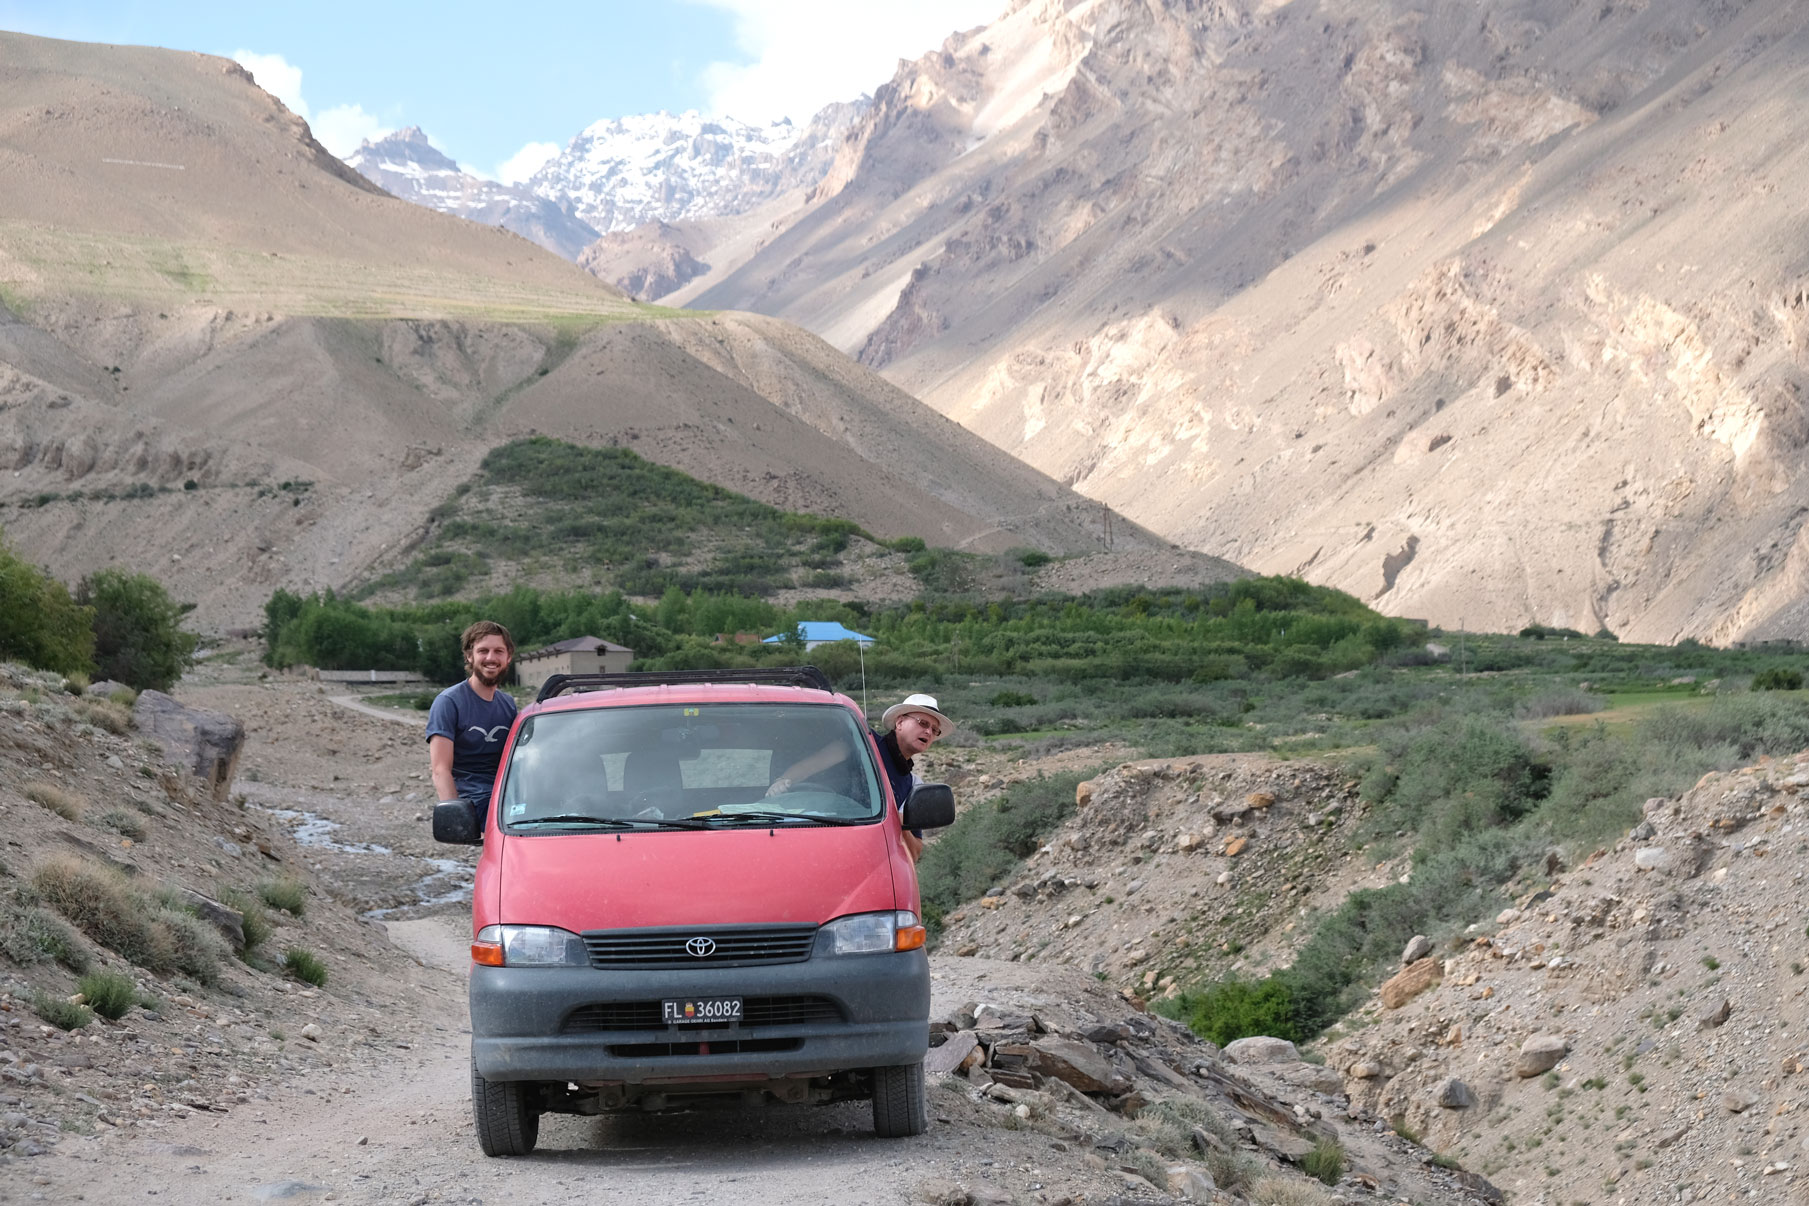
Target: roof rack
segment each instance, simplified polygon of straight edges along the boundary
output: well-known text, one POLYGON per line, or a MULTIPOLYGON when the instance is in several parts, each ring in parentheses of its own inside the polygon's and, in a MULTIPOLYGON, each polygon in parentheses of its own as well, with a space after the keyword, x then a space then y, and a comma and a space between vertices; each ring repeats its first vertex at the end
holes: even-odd
POLYGON ((548 677, 539 689, 535 702, 541 702, 569 691, 576 692, 650 686, 712 684, 795 686, 833 692, 834 688, 825 674, 817 666, 803 666, 721 670, 717 669, 581 674, 555 674, 548 677))

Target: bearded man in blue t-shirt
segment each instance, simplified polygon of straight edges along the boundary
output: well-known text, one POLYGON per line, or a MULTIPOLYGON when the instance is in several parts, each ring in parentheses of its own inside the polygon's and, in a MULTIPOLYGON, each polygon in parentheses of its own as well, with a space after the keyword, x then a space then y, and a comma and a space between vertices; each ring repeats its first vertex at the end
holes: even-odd
POLYGON ((430 710, 426 732, 432 781, 440 803, 463 799, 476 804, 479 834, 484 830, 489 802, 506 738, 518 711, 513 697, 498 688, 512 661, 515 645, 507 629, 494 621, 480 620, 467 627, 460 640, 469 677, 438 694, 430 710))

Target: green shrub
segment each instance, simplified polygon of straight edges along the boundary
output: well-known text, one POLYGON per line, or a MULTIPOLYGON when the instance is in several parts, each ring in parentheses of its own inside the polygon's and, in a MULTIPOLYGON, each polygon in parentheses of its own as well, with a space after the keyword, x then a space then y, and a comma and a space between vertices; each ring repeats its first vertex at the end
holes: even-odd
POLYGON ((1027 568, 1036 568, 1049 563, 1053 559, 1048 553, 1033 549, 1018 553, 1018 561, 1027 568))
POLYGON ((980 895, 1031 854, 1073 810, 1077 785, 1091 773, 1073 773, 1025 781, 1016 785, 1001 796, 966 810, 926 848, 917 868, 925 916, 932 925, 940 925, 940 918, 962 902, 980 895))
POLYGON ((1193 992, 1184 992, 1172 1002, 1159 1002, 1162 1011, 1183 1020, 1197 1034, 1221 1046, 1243 1037, 1262 1035, 1295 1041, 1301 1036, 1296 1020, 1296 1006, 1290 985, 1280 977, 1273 976, 1260 981, 1225 979, 1193 992))
POLYGON ((226 943, 211 927, 190 914, 169 909, 138 891, 118 872, 70 857, 55 857, 40 865, 33 874, 32 885, 45 901, 95 941, 137 965, 157 972, 182 971, 204 984, 215 983, 226 943))
POLYGON ((1755 674, 1751 684, 1752 689, 1756 691, 1794 691, 1802 689, 1804 682, 1804 676, 1800 671, 1788 668, 1772 667, 1755 674))
POLYGON ((48 783, 34 782, 25 785, 21 790, 24 796, 69 821, 79 821, 86 804, 84 798, 78 794, 48 783))
POLYGON ((1330 1206, 1334 1199, 1323 1189, 1312 1183, 1273 1175, 1262 1177, 1249 1186, 1249 1200, 1253 1206, 1330 1206))
POLYGON ((88 953, 76 932, 59 917, 36 905, 11 900, 0 902, 0 955, 23 966, 52 959, 75 972, 86 971, 90 964, 88 953))
POLYGON ((324 987, 328 979, 328 970, 324 962, 316 955, 307 949, 299 947, 292 947, 285 952, 283 965, 288 972, 297 979, 318 987, 324 987))
POLYGON ((307 889, 304 883, 294 878, 283 877, 261 880, 257 887, 258 894, 264 903, 272 908, 284 911, 298 918, 305 916, 307 889))
POLYGON ((1343 1175, 1345 1160, 1345 1151, 1337 1141, 1323 1138, 1317 1141, 1312 1151, 1301 1158, 1300 1165, 1303 1171, 1327 1185, 1336 1185, 1343 1175))
POLYGON ((0 658, 67 675, 92 671, 94 639, 91 612, 74 601, 64 585, 0 545, 0 658))
POLYGON ((93 1020, 94 1014, 85 1007, 59 997, 39 991, 34 991, 31 998, 32 1010, 44 1021, 64 1031, 72 1031, 84 1027, 93 1020))
POLYGON ((140 817, 121 809, 110 809, 99 817, 101 823, 135 841, 143 840, 148 830, 140 817))
POLYGON ((247 958, 274 933, 275 927, 261 900, 238 888, 227 887, 219 890, 218 899, 224 904, 240 913, 245 955, 247 958))
POLYGON ((1035 696, 1025 692, 1006 689, 995 693, 988 702, 993 707, 1005 708, 1034 706, 1038 701, 1035 696))
POLYGON ((138 1001, 137 987, 131 977, 114 971, 97 970, 81 977, 78 986, 88 1005, 95 1013, 110 1020, 116 1020, 124 1016, 138 1001))
POLYGON ((93 611, 94 659, 101 676, 137 689, 167 691, 192 662, 198 638, 180 627, 180 619, 190 608, 176 603, 159 582, 147 575, 109 568, 83 578, 74 599, 93 611))

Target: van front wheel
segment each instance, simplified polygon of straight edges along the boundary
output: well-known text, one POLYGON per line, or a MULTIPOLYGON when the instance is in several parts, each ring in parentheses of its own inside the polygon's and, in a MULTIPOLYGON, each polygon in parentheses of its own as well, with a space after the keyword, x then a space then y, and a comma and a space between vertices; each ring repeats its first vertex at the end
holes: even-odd
POLYGON ((875 1134, 883 1139, 923 1134, 927 1128, 923 1066, 921 1061, 913 1064, 872 1068, 872 1105, 875 1134))
POLYGON ((539 1123, 539 1086, 532 1082, 491 1082, 481 1077, 473 1061, 471 1074, 474 1116, 480 1145, 486 1157, 528 1155, 536 1146, 539 1123))

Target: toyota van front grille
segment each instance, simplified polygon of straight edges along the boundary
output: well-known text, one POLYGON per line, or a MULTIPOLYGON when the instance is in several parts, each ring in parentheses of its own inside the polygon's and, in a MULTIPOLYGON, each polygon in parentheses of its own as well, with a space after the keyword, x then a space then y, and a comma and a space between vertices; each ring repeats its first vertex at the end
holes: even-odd
MULTIPOLYGON (((843 1014, 833 999, 817 996, 746 997, 739 1025, 742 1029, 841 1022, 843 1014)), ((657 1030, 665 1029, 660 1000, 598 1003, 579 1007, 566 1016, 561 1028, 563 1033, 578 1033, 657 1030)))
POLYGON ((592 967, 610 969, 641 969, 685 967, 733 967, 806 961, 810 956, 817 930, 815 925, 753 927, 669 927, 588 932, 582 935, 592 967))

